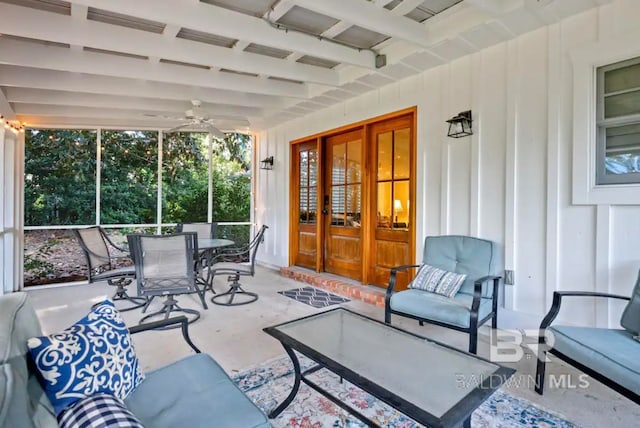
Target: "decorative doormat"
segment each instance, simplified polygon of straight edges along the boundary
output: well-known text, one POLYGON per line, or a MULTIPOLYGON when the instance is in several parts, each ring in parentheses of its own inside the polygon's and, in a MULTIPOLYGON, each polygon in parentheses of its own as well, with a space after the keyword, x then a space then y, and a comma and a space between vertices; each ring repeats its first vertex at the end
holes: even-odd
MULTIPOLYGON (((576 428, 578 427, 557 413, 542 408, 525 399, 512 396, 504 389, 499 389, 472 413, 471 427, 478 428, 576 428)), ((277 406, 290 393, 293 383, 293 368, 289 356, 282 356, 232 374, 232 379, 249 398, 266 413, 277 406)), ((271 421, 273 428, 297 427, 302 428, 321 428, 325 427, 348 428, 365 428, 364 424, 303 383, 294 400, 278 417, 271 421)), ((346 381, 341 382, 338 376, 323 368, 310 376, 315 382, 383 427, 419 428, 423 426, 346 381)), ((314 362, 298 354, 303 370, 313 366, 314 362)))
POLYGON ((305 287, 301 288, 281 291, 277 293, 314 307, 317 308, 322 308, 351 301, 349 299, 312 287, 305 287))

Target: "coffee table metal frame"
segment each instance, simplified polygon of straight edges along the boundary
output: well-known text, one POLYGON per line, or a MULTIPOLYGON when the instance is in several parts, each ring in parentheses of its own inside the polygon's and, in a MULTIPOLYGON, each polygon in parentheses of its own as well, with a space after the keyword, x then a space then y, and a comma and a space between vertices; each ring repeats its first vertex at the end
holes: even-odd
POLYGON ((376 423, 352 407, 341 401, 307 377, 308 375, 325 368, 346 380, 390 406, 420 423, 429 427, 470 427, 471 414, 479 406, 514 373, 514 369, 498 365, 488 360, 425 337, 418 335, 358 313, 341 307, 289 321, 277 325, 264 328, 264 332, 279 340, 292 361, 294 368, 294 384, 292 390, 285 400, 268 414, 269 418, 275 418, 294 400, 302 381, 310 387, 370 427, 380 427, 376 423), (435 416, 361 375, 351 370, 332 359, 282 332, 278 328, 288 324, 323 315, 335 311, 345 311, 370 321, 381 324, 389 328, 455 351, 468 355, 476 359, 498 366, 497 370, 489 376, 477 387, 440 417, 435 416), (302 372, 300 364, 294 350, 313 360, 318 364, 302 372))

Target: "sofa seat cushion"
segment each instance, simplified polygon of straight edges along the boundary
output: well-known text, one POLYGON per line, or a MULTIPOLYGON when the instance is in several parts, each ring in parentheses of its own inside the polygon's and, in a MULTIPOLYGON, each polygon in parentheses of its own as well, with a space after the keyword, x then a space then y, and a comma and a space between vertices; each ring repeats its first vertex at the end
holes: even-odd
POLYGON ((554 334, 553 348, 561 353, 634 392, 640 394, 640 350, 640 343, 634 340, 632 334, 625 330, 618 330, 594 328, 561 326, 553 326, 548 329, 554 334))
MULTIPOLYGON (((392 310, 419 317, 424 319, 436 321, 468 329, 470 320, 470 311, 473 297, 466 294, 458 293, 452 298, 437 294, 414 289, 410 289, 403 291, 392 294, 390 306, 392 310)), ((479 309, 479 321, 492 312, 492 300, 483 298, 481 301, 479 309)))
POLYGON ((145 379, 125 401, 126 405, 141 421, 146 428, 162 428, 214 426, 220 428, 233 428, 271 427, 267 417, 240 390, 231 380, 222 368, 208 354, 195 354, 147 374, 145 379))

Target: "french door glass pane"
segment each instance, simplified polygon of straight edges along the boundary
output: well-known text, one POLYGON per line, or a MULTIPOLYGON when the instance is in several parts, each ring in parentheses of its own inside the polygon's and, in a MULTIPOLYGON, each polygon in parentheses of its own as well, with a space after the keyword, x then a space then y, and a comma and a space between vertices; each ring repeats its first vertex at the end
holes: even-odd
POLYGON ((331 190, 332 199, 331 202, 331 209, 332 215, 331 224, 343 226, 345 223, 345 206, 346 202, 345 193, 345 186, 333 186, 331 190))
POLYGON ((147 131, 130 131, 104 130, 102 134, 101 205, 101 224, 136 224, 155 223, 157 207, 158 133, 147 131))
POLYGON ((394 131, 394 168, 393 179, 408 179, 410 175, 410 130, 408 128, 394 131))
POLYGON ((308 152, 309 174, 309 186, 316 186, 317 184, 318 165, 317 162, 318 161, 317 156, 317 150, 312 150, 308 152))
POLYGON ((309 151, 300 151, 300 163, 299 167, 300 175, 300 186, 308 186, 308 168, 309 162, 308 157, 309 151))
POLYGON ((347 143, 347 166, 348 164, 347 181, 349 183, 357 183, 361 181, 362 159, 361 151, 362 147, 361 140, 358 140, 347 143))
POLYGON ((309 214, 308 219, 308 223, 316 224, 317 214, 317 191, 316 187, 311 187, 308 189, 309 197, 308 210, 309 214))
POLYGON ((346 216, 347 226, 360 227, 361 219, 361 184, 355 185, 347 185, 347 218, 346 216))
POLYGON ((384 182, 382 183, 378 183, 377 190, 377 227, 386 228, 390 228, 392 224, 392 186, 391 182, 384 182))
POLYGON ((393 148, 393 134, 391 131, 384 133, 378 134, 378 141, 377 158, 378 162, 377 169, 377 180, 387 180, 392 178, 393 148))
POLYGON ((308 188, 304 187, 300 187, 299 198, 300 221, 300 223, 307 223, 308 215, 308 188))
POLYGON ((606 130, 606 143, 605 166, 607 175, 614 175, 634 173, 640 172, 640 124, 611 127, 606 130))
POLYGON ((345 183, 345 163, 346 147, 346 143, 342 143, 333 145, 332 149, 333 153, 332 172, 332 184, 341 184, 345 183))
POLYGON ((94 224, 96 220, 96 132, 87 130, 34 130, 26 130, 25 141, 25 157, 24 222, 26 226, 94 224))
POLYGON ((409 224, 409 183, 408 179, 403 181, 398 181, 394 182, 394 228, 407 228, 409 224))

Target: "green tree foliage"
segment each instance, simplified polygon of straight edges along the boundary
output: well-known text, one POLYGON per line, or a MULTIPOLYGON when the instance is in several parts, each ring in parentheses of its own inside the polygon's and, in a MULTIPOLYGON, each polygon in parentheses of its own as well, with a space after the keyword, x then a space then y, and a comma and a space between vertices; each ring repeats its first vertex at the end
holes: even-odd
MULTIPOLYGON (((26 139, 25 176, 25 216, 27 225, 94 224, 95 220, 96 164, 96 132, 80 130, 30 130, 26 139)), ((105 224, 156 224, 158 173, 158 132, 136 131, 102 131, 101 174, 101 210, 100 223, 105 224)), ((206 133, 175 133, 164 136, 162 159, 162 191, 163 223, 207 221, 209 154, 206 133)), ((251 137, 241 134, 229 134, 225 140, 212 139, 214 221, 250 221, 250 169, 251 137)))
POLYGON ((84 130, 30 130, 27 135, 25 146, 25 226, 90 224, 95 222, 95 198, 96 164, 95 160, 96 144, 96 132, 84 130))

